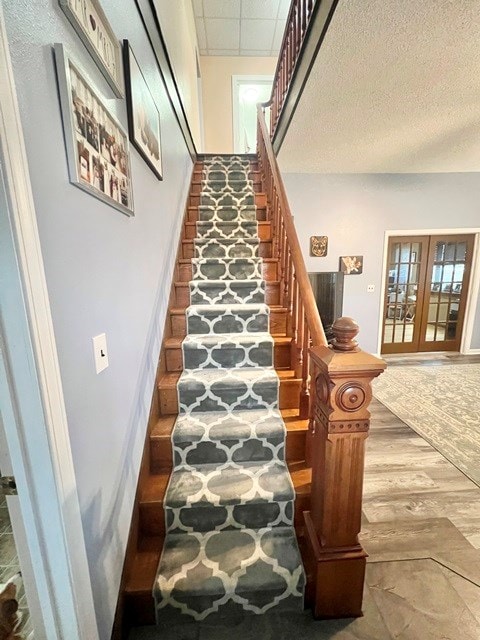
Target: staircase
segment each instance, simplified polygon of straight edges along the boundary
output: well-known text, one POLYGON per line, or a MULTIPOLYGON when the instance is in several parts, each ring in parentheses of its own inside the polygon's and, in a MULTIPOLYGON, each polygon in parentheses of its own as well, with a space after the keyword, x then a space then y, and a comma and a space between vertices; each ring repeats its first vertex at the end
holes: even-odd
POLYGON ((269 332, 269 308, 266 303, 266 284, 262 277, 262 263, 253 186, 249 178, 249 162, 237 157, 218 156, 204 162, 196 236, 193 241, 192 278, 189 283, 190 306, 186 309, 187 334, 182 343, 183 371, 177 382, 179 415, 172 432, 174 466, 165 497, 166 537, 154 586, 154 596, 157 622, 179 623, 188 618, 199 621, 215 616, 225 621, 244 613, 261 614, 273 608, 284 610, 302 610, 305 579, 293 526, 294 490, 285 461, 285 425, 279 410, 279 379, 273 367, 274 341, 269 332))
POLYGON ((302 522, 302 511, 308 507, 310 472, 304 461, 307 421, 299 418, 298 403, 301 382, 292 368, 292 337, 287 335, 287 310, 281 304, 278 259, 272 257, 271 225, 255 156, 207 156, 197 161, 194 171, 163 346, 157 400, 153 405, 143 473, 140 477, 137 508, 132 527, 124 581, 124 627, 156 623, 169 626, 186 622, 227 623, 245 616, 279 611, 302 611, 305 579, 293 526, 302 522))

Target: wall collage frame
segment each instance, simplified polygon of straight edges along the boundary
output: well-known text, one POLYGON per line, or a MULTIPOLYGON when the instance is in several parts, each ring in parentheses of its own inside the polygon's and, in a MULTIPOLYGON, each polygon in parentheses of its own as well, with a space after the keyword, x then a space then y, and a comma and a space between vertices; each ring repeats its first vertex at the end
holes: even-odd
POLYGON ((134 216, 129 140, 159 180, 163 179, 160 114, 141 68, 128 41, 123 39, 123 54, 120 42, 115 35, 98 0, 58 0, 59 4, 108 83, 115 97, 119 99, 126 98, 128 118, 128 133, 114 115, 94 83, 60 43, 54 45, 55 57, 69 176, 71 183, 129 216, 134 216))

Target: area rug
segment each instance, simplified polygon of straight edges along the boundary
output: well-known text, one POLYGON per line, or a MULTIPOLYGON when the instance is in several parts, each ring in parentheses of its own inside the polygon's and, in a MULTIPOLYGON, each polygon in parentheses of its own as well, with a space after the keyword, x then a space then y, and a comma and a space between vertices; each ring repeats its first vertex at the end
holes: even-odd
POLYGON ((373 383, 374 396, 433 446, 446 458, 469 477, 473 481, 480 487, 480 364, 464 364, 466 365, 422 366, 411 366, 391 367, 373 383))

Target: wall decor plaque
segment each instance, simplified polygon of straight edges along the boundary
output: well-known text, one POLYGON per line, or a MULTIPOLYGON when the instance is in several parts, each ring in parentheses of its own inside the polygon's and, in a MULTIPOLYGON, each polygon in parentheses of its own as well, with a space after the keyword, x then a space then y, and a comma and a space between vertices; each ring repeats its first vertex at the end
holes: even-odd
POLYGON ((358 275, 362 273, 363 269, 363 256, 341 256, 340 259, 340 270, 346 275, 358 275))
POLYGON ((310 255, 316 257, 326 257, 328 250, 328 236, 310 236, 310 255))

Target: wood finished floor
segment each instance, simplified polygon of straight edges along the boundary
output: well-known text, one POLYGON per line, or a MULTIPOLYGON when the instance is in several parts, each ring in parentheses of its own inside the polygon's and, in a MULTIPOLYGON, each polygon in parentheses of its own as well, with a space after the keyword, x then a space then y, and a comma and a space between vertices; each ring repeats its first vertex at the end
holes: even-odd
MULTIPOLYGON (((373 399, 371 432, 367 445, 361 542, 369 554, 364 601, 364 617, 354 620, 314 621, 309 614, 294 620, 281 616, 254 617, 229 630, 204 626, 185 625, 184 629, 164 630, 160 636, 154 628, 136 629, 131 636, 131 640, 175 639, 180 640, 218 640, 227 638, 247 640, 263 638, 271 640, 329 639, 342 640, 480 640, 480 489, 411 429, 377 401, 373 399)), ((419 356, 388 356, 389 365, 423 364, 427 366, 480 361, 480 356, 460 356, 456 354, 423 354, 419 356)))

